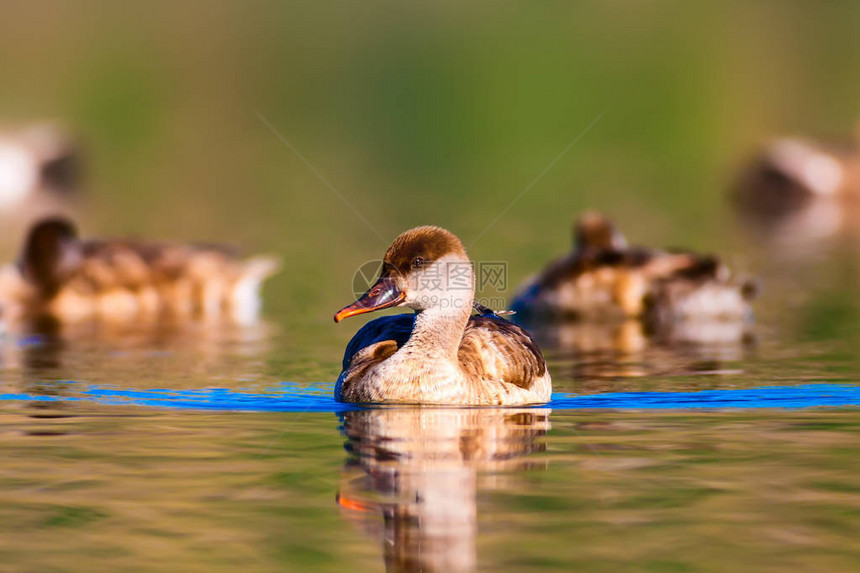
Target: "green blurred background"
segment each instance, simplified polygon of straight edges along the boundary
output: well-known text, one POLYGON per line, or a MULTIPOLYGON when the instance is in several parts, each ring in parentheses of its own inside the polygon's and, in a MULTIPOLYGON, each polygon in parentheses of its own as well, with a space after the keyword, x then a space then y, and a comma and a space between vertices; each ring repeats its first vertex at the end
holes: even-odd
MULTIPOLYGON (((722 253, 744 270, 756 272, 725 196, 734 171, 765 137, 781 132, 851 132, 860 102, 860 4, 853 2, 438 2, 431 5, 394 2, 194 2, 114 3, 110 2, 4 3, 0 34, 0 120, 16 123, 46 118, 62 120, 81 136, 87 151, 86 201, 80 212, 85 234, 231 241, 250 251, 281 252, 286 270, 266 286, 266 306, 295 340, 297 328, 316 326, 315 339, 329 341, 312 360, 324 362, 323 377, 338 372, 330 349, 339 348, 355 329, 330 325, 330 314, 352 298, 351 277, 361 262, 381 256, 388 240, 412 225, 431 223, 448 227, 462 237, 474 260, 508 260, 511 286, 568 247, 571 223, 579 210, 592 206, 610 212, 636 243, 683 246, 722 253), (372 230, 271 130, 268 122, 366 218, 372 230), (494 226, 487 226, 573 142, 577 141, 494 226)), ((841 317, 854 303, 824 304, 824 315, 841 317)))

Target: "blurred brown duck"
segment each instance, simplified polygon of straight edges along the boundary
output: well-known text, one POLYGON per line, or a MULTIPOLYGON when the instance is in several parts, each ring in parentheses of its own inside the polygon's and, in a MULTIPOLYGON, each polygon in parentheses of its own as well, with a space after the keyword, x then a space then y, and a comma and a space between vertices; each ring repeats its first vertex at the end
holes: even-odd
POLYGON ((819 198, 860 197, 860 126, 854 137, 840 142, 796 137, 788 137, 775 139, 766 145, 742 172, 736 187, 737 197, 744 208, 778 214, 783 210, 795 208, 812 199, 819 198))
POLYGON ((575 318, 596 320, 644 317, 648 316, 660 321, 672 321, 692 319, 745 318, 750 312, 750 301, 756 292, 753 282, 736 280, 725 265, 715 256, 628 246, 625 238, 608 218, 596 212, 588 212, 581 217, 575 226, 574 248, 571 253, 552 262, 540 273, 526 282, 512 301, 511 308, 518 313, 519 318, 575 318))
POLYGON ((358 300, 335 314, 335 322, 351 316, 391 307, 409 307, 417 312, 379 318, 362 327, 347 346, 335 392, 338 399, 347 402, 386 402, 476 405, 507 405, 544 403, 550 400, 551 379, 541 352, 527 331, 485 310, 478 316, 472 316, 475 282, 473 269, 462 243, 455 235, 439 227, 425 226, 406 231, 396 239, 386 252, 379 280, 358 300))
POLYGON ((278 269, 278 260, 271 256, 259 256, 242 260, 226 247, 143 242, 120 240, 79 239, 74 224, 66 218, 51 218, 36 223, 31 229, 17 263, 0 267, 0 319, 9 322, 40 316, 51 316, 61 321, 94 318, 112 320, 164 316, 175 318, 201 317, 205 318, 228 317, 238 322, 253 321, 259 309, 259 288, 262 281, 278 269))

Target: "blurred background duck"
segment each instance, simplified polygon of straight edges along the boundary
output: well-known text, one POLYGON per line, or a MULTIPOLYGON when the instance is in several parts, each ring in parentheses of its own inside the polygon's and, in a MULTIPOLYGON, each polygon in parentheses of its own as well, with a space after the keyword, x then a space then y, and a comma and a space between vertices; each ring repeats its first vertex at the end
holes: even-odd
POLYGON ((860 201, 860 124, 852 136, 841 141, 798 137, 786 137, 774 139, 763 148, 741 173, 736 186, 737 199, 744 208, 767 213, 778 213, 800 207, 810 200, 822 198, 852 198, 860 201))
POLYGON ((81 148, 67 130, 53 123, 43 122, 20 127, 0 130, 0 210, 16 209, 29 202, 41 200, 48 201, 59 199, 74 192, 80 183, 82 165, 81 148))
POLYGON ((793 258, 806 258, 843 236, 856 239, 860 225, 860 123, 852 137, 844 137, 840 140, 797 137, 776 138, 765 145, 740 171, 733 188, 733 197, 747 231, 755 237, 756 243, 776 248, 793 258))
POLYGON ((664 324, 697 319, 745 319, 750 313, 750 302, 757 290, 752 282, 737 279, 716 256, 680 251, 672 251, 630 246, 611 220, 598 212, 587 212, 579 219, 574 228, 574 247, 571 253, 552 262, 540 273, 527 281, 514 298, 511 307, 518 314, 518 320, 562 319, 608 320, 630 318, 649 318, 664 324))
POLYGON ((412 229, 399 236, 385 253, 381 275, 375 284, 355 302, 335 314, 335 322, 351 316, 392 307, 410 307, 417 313, 383 317, 366 324, 348 344, 335 392, 338 399, 347 402, 385 402, 484 405, 507 405, 544 403, 550 400, 551 380, 543 355, 531 336, 523 329, 484 309, 479 316, 472 316, 475 287, 474 271, 462 243, 453 233, 438 227, 425 226, 412 229))
POLYGON ((17 262, 0 267, 0 318, 6 325, 40 316, 50 316, 61 322, 85 319, 120 320, 163 317, 183 319, 192 318, 226 318, 242 323, 255 321, 260 306, 259 291, 261 283, 278 269, 278 259, 268 255, 242 259, 227 247, 104 239, 79 240, 74 222, 58 216, 40 221, 31 228, 17 262))

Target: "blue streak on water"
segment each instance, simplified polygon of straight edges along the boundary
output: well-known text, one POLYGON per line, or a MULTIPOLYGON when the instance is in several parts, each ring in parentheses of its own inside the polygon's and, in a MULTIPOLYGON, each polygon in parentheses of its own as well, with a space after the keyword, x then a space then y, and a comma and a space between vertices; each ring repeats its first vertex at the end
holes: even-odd
MULTIPOLYGON (((0 401, 54 401, 93 402, 111 405, 129 405, 215 411, 290 412, 340 412, 358 407, 336 402, 333 397, 333 385, 328 384, 311 386, 292 383, 283 383, 273 388, 262 392, 221 389, 179 390, 164 389, 136 390, 105 386, 88 386, 77 392, 72 389, 69 396, 39 395, 24 393, 0 394, 0 401)), ((566 393, 555 393, 548 407, 557 410, 608 409, 626 410, 639 409, 735 409, 835 407, 860 406, 860 386, 833 384, 807 384, 794 386, 775 386, 744 389, 711 390, 684 392, 631 392, 578 395, 566 393)))

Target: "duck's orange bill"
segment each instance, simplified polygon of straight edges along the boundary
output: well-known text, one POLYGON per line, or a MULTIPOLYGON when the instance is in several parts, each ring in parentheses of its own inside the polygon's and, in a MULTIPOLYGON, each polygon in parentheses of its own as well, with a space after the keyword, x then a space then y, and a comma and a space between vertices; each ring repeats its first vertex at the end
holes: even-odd
POLYGON ((394 280, 390 277, 381 277, 371 288, 352 304, 345 307, 339 311, 334 316, 334 321, 339 322, 344 319, 353 316, 395 306, 404 300, 406 295, 397 286, 394 280))

